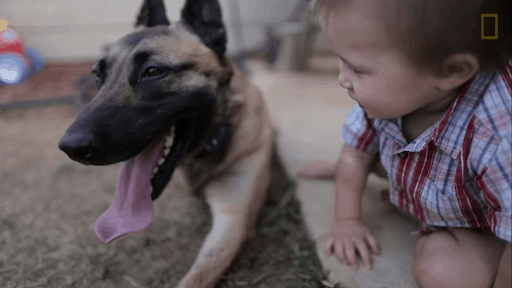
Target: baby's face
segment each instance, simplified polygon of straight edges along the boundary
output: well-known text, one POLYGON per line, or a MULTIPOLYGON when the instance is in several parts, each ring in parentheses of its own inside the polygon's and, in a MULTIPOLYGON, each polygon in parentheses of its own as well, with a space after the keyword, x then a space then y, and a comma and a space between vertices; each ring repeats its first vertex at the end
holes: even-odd
POLYGON ((340 69, 339 82, 342 87, 347 89, 349 96, 360 104, 371 118, 397 118, 433 104, 442 99, 434 86, 435 78, 428 73, 420 71, 412 66, 396 49, 392 48, 393 44, 386 41, 385 31, 372 15, 376 15, 371 1, 353 1, 354 4, 333 8, 323 14, 323 29, 331 44, 331 48, 339 56, 340 69))

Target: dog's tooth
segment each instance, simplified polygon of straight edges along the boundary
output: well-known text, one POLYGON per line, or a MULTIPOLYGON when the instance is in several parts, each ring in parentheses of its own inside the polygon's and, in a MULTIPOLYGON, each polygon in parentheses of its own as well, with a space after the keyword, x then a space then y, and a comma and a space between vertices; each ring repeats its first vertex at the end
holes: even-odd
POLYGON ((158 167, 155 167, 153 171, 153 175, 157 173, 158 171, 158 167))
POLYGON ((172 146, 174 140, 175 132, 175 126, 172 126, 170 129, 171 134, 165 137, 165 147, 168 148, 172 146))
POLYGON ((174 135, 170 135, 172 136, 167 136, 166 138, 165 147, 167 148, 172 146, 174 139, 174 135))
POLYGON ((158 163, 158 165, 162 165, 165 161, 165 159, 163 158, 161 158, 158 163))
POLYGON ((166 148, 164 151, 164 156, 167 156, 169 154, 170 150, 170 148, 166 148))

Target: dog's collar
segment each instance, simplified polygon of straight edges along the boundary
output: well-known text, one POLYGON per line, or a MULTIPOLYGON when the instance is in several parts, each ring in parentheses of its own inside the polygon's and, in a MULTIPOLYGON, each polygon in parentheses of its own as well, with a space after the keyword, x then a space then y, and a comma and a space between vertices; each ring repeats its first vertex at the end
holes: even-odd
POLYGON ((206 143, 199 153, 194 157, 200 158, 218 155, 226 149, 230 139, 231 135, 231 125, 229 121, 223 120, 216 124, 212 132, 206 140, 206 143))

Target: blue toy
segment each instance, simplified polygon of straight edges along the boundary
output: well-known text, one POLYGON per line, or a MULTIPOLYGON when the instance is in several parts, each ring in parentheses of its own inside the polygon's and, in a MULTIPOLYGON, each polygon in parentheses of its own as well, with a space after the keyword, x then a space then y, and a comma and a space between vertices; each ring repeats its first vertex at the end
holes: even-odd
POLYGON ((16 32, 11 28, 7 28, 6 30, 0 32, 0 85, 16 85, 23 82, 28 79, 29 76, 38 72, 44 68, 44 62, 42 57, 34 48, 24 47, 23 42, 18 36, 16 32))

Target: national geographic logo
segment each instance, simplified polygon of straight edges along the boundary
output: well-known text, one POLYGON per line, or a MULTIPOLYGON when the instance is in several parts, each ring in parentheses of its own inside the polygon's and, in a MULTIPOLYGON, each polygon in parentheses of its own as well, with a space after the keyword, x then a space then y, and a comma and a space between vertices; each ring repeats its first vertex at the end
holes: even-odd
POLYGON ((0 20, 0 32, 6 30, 8 25, 8 22, 5 20, 0 20))
POLYGON ((486 40, 494 40, 498 39, 498 14, 481 14, 481 39, 486 40), (485 27, 485 18, 494 18, 494 35, 489 36, 489 35, 486 36, 484 32, 486 30, 485 27))

